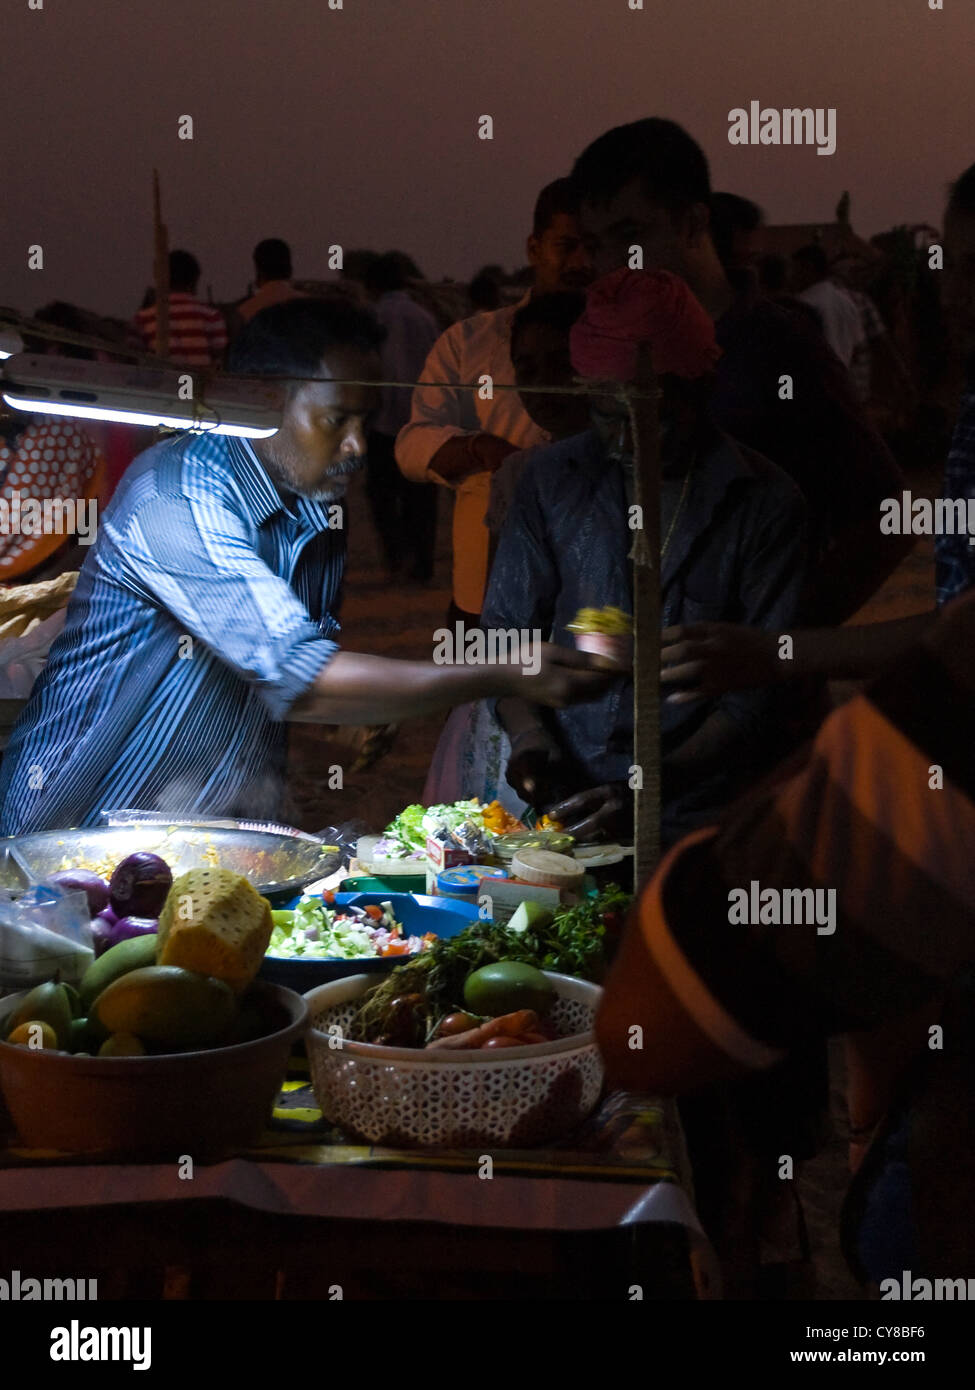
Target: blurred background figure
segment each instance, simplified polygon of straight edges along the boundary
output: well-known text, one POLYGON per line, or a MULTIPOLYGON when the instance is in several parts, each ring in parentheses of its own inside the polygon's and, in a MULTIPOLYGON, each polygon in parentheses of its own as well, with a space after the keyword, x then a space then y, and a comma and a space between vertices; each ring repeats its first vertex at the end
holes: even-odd
POLYGON ((819 313, 825 338, 836 355, 846 368, 850 369, 855 353, 867 342, 859 310, 850 295, 830 278, 828 257, 822 247, 813 243, 798 249, 793 255, 793 282, 798 298, 813 307, 819 313))
MULTIPOLYGON (((373 521, 380 538, 387 580, 391 582, 404 577, 424 584, 432 580, 437 510, 436 487, 431 483, 410 482, 398 469, 394 451, 396 436, 410 416, 412 388, 383 386, 381 408, 368 437, 366 488, 373 521)), ((370 260, 363 268, 363 286, 387 335, 380 348, 384 381, 417 381, 430 350, 440 333, 437 321, 406 292, 408 259, 389 251, 370 260)))
POLYGON ((513 390, 471 391, 469 385, 487 375, 494 387, 515 385, 510 346, 511 324, 516 311, 536 295, 584 289, 593 277, 592 263, 578 221, 578 196, 569 179, 559 179, 543 188, 538 197, 526 249, 532 271, 532 284, 519 302, 488 313, 478 313, 453 325, 436 340, 421 374, 421 384, 414 392, 410 419, 397 437, 396 459, 405 476, 416 481, 436 481, 454 491, 452 600, 447 621, 478 625, 488 570, 489 534, 484 522, 491 477, 510 453, 548 440, 529 415, 513 390))
MULTIPOLYGON (((196 296, 201 273, 200 265, 192 254, 184 250, 173 250, 169 256, 169 359, 182 365, 204 368, 220 365, 227 345, 228 337, 224 318, 217 309, 200 301, 196 296)), ((156 337, 157 310, 155 303, 139 310, 135 319, 137 331, 145 350, 157 352, 156 337)))
POLYGON ((292 283, 292 262, 290 248, 286 242, 277 238, 269 238, 259 242, 253 251, 256 291, 237 307, 237 315, 245 324, 262 309, 270 305, 301 296, 292 283))
POLYGON ((763 250, 762 232, 764 220, 762 209, 749 199, 732 193, 719 192, 712 195, 710 206, 710 227, 715 249, 722 264, 728 272, 747 272, 754 275, 763 250))
POLYGON ((488 312, 498 309, 502 303, 502 288, 504 277, 502 267, 495 265, 488 265, 480 269, 471 280, 468 289, 468 294, 473 312, 488 312))

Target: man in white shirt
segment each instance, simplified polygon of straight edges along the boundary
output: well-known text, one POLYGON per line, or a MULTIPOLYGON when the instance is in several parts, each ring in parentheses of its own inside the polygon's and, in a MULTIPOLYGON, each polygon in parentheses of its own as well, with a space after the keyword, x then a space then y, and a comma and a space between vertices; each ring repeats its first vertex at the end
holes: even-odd
POLYGON ((822 246, 811 244, 797 250, 793 255, 793 280, 798 298, 813 307, 820 317, 827 342, 848 370, 856 351, 866 340, 862 319, 857 305, 848 293, 828 277, 829 262, 822 246))
POLYGON ((584 288, 592 279, 592 262, 578 225, 578 205, 568 179, 559 179, 543 189, 537 201, 526 253, 534 271, 533 287, 517 304, 458 321, 439 337, 428 356, 419 381, 446 385, 417 386, 413 394, 411 417, 396 439, 396 461, 406 477, 418 482, 435 481, 452 489, 456 493, 453 522, 453 597, 450 619, 477 625, 487 578, 489 533, 484 523, 491 476, 510 452, 548 441, 545 433, 528 417, 515 390, 476 390, 481 377, 490 376, 492 385, 515 385, 509 338, 513 315, 532 295, 584 288))

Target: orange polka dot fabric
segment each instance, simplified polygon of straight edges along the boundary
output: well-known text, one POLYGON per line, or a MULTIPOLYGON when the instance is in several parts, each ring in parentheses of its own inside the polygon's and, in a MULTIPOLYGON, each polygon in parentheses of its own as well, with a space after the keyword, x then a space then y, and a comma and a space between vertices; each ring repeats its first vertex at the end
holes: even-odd
POLYGON ((73 500, 77 506, 91 495, 91 486, 100 459, 93 441, 72 420, 56 420, 37 417, 11 444, 0 437, 0 496, 7 504, 0 512, 0 577, 27 570, 35 553, 39 562, 70 537, 22 534, 13 525, 15 493, 22 508, 27 498, 73 500))

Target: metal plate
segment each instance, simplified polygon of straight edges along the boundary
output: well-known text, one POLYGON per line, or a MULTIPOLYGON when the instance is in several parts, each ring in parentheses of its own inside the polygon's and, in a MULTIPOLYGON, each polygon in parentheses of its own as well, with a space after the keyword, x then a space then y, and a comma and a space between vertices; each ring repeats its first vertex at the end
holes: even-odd
POLYGON ((300 893, 305 885, 333 871, 340 864, 338 853, 327 853, 322 841, 297 831, 268 831, 240 827, 228 822, 169 822, 163 823, 132 822, 124 825, 47 831, 0 839, 0 886, 17 890, 64 868, 87 867, 108 877, 119 861, 137 850, 157 853, 168 863, 175 877, 193 868, 221 867, 246 876, 264 896, 300 893))

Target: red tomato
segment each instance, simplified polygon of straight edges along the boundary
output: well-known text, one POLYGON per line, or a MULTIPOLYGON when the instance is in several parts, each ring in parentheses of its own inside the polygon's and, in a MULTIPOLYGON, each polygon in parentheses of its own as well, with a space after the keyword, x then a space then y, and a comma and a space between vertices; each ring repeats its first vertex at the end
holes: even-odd
POLYGON ((324 903, 329 906, 334 905, 336 895, 334 890, 324 890, 321 895, 324 903))
POLYGON ((381 953, 382 957, 402 956, 403 955, 410 954, 408 942, 400 940, 392 940, 381 953))
POLYGON ((519 1046, 523 1045, 519 1039, 500 1035, 489 1039, 483 1045, 483 1049, 496 1049, 519 1046))
POLYGON ((518 1041, 523 1045, 535 1045, 549 1042, 551 1039, 538 1032, 527 1032, 518 1036, 518 1041))
POLYGON ((383 910, 379 905, 373 904, 364 905, 364 912, 371 918, 375 920, 381 920, 383 914, 383 910))

